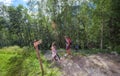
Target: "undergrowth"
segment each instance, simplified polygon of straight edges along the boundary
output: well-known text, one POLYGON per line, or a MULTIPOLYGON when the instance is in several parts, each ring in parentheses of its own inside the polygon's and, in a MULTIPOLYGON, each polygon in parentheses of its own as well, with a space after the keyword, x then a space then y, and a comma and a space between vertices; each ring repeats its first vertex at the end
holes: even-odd
MULTIPOLYGON (((41 76, 41 70, 39 64, 39 62, 36 56, 36 54, 34 48, 26 47, 21 48, 17 46, 12 46, 10 47, 5 47, 1 49, 0 50, 0 76, 41 76)), ((58 68, 57 67, 55 68, 50 68, 51 64, 52 63, 48 63, 46 59, 45 60, 44 55, 41 54, 42 62, 43 60, 43 65, 45 73, 45 75, 43 76, 60 76, 61 73, 60 72, 58 68)))

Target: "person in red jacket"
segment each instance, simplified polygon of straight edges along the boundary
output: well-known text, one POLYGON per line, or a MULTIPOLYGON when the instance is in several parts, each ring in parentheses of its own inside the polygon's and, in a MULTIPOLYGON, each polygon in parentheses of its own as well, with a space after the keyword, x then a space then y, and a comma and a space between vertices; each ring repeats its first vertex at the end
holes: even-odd
POLYGON ((71 50, 70 52, 71 44, 71 39, 69 37, 65 36, 64 36, 66 43, 66 51, 67 55, 71 55, 71 50))

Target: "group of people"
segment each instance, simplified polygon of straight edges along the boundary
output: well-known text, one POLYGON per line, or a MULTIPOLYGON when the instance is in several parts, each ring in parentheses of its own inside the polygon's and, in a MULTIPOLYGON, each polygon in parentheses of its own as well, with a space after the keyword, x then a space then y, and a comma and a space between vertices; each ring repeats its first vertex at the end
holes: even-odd
MULTIPOLYGON (((60 60, 60 58, 58 54, 57 55, 56 43, 54 41, 51 45, 51 49, 50 47, 52 54, 52 60, 56 61, 60 60)), ((71 55, 70 46, 71 48, 71 38, 67 36, 64 36, 66 43, 66 55, 65 53, 66 56, 71 55)), ((34 47, 37 51, 38 49, 38 45, 42 43, 42 40, 37 40, 39 41, 35 40, 34 43, 34 47)))

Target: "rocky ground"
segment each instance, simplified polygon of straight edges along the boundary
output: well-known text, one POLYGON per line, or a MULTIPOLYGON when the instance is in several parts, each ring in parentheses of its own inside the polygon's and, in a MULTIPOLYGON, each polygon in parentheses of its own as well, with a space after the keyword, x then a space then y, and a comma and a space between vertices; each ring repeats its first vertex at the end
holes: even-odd
MULTIPOLYGON (((110 54, 94 54, 96 55, 92 55, 86 56, 76 55, 69 57, 61 57, 61 61, 59 62, 56 63, 58 64, 53 64, 53 66, 58 67, 59 67, 62 73, 62 76, 120 76, 120 56, 118 56, 110 54)), ((46 58, 49 59, 50 57, 51 56, 46 54, 46 58)))

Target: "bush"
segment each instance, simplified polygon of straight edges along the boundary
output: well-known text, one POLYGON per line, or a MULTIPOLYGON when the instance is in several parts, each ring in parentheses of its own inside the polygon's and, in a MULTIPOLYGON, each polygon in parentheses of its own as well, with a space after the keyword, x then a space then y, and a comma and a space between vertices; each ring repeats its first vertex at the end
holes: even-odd
MULTIPOLYGON (((35 52, 34 48, 29 47, 25 47, 21 48, 17 46, 12 46, 14 47, 10 46, 12 47, 5 47, 1 49, 0 48, 0 52, 3 52, 1 53, 0 54, 0 75, 3 76, 41 76, 41 72, 39 62, 36 56, 36 52, 35 52)), ((45 72, 45 76, 60 76, 60 72, 58 68, 50 68, 51 64, 52 63, 47 62, 47 61, 44 56, 44 55, 41 54, 42 61, 43 63, 43 67, 45 72)))
POLYGON ((117 45, 114 49, 114 51, 116 51, 119 55, 120 53, 120 44, 118 47, 117 45))

